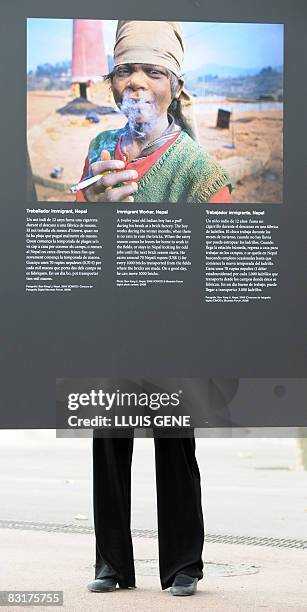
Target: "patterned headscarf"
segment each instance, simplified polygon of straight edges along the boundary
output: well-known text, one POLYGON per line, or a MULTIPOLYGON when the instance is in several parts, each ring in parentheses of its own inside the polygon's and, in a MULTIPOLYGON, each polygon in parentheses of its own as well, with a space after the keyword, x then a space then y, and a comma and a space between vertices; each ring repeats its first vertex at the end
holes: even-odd
POLYGON ((122 20, 117 23, 116 38, 114 49, 114 65, 139 63, 144 64, 151 64, 163 66, 174 73, 178 79, 181 86, 180 94, 176 97, 175 108, 172 112, 175 122, 181 126, 192 138, 197 139, 197 134, 193 109, 193 102, 191 97, 184 87, 184 80, 180 73, 184 54, 184 45, 182 29, 177 22, 163 21, 140 21, 122 20))

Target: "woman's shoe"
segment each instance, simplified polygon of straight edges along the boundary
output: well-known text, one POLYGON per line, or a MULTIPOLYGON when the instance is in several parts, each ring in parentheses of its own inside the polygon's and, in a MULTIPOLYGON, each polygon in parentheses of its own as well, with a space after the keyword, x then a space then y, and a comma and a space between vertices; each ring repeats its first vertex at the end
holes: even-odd
POLYGON ((175 596, 186 596, 196 594, 198 578, 194 578, 190 576, 183 574, 178 573, 176 576, 172 585, 170 589, 170 593, 175 596))
POLYGON ((88 584, 87 587, 89 591, 94 592, 110 592, 115 590, 116 588, 117 583, 115 579, 111 577, 105 577, 107 578, 103 578, 95 579, 88 584))

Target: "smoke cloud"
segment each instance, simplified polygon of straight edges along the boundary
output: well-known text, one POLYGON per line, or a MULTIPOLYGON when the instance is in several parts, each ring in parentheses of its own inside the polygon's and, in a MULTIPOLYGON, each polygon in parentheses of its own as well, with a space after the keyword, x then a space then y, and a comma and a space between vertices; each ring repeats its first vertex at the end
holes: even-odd
POLYGON ((143 98, 138 99, 132 98, 128 92, 125 92, 122 99, 122 102, 118 104, 121 111, 127 117, 130 130, 136 134, 139 138, 145 137, 148 132, 150 132, 160 119, 156 108, 153 103, 149 103, 143 98), (141 113, 142 117, 142 120, 137 119, 141 113))

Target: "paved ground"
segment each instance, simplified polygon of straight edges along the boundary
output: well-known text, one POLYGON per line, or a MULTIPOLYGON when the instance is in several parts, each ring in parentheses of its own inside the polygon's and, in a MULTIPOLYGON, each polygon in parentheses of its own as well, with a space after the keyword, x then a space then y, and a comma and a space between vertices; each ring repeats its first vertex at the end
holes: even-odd
MULTIPOLYGON (((104 612, 143 612, 160 609, 169 612, 193 610, 204 611, 248 612, 258 610, 277 612, 290 611, 301 612, 306 611, 307 585, 306 580, 306 552, 301 551, 237 545, 207 544, 206 556, 208 563, 208 575, 211 562, 253 566, 254 573, 228 577, 209 575, 199 583, 198 593, 194 597, 184 598, 173 598, 168 591, 161 591, 158 575, 152 576, 144 575, 147 569, 142 569, 141 559, 157 559, 157 539, 139 538, 134 539, 134 552, 140 568, 137 572, 137 590, 120 590, 105 594, 95 594, 87 591, 86 584, 93 576, 93 567, 94 539, 92 535, 48 533, 2 529, 1 534, 1 556, 3 560, 0 582, 0 589, 23 590, 64 590, 64 607, 55 607, 51 609, 78 612, 100 610, 104 612)), ((28 607, 27 610, 45 610, 41 607, 28 607)), ((20 608, 11 607, 7 610, 20 610, 20 608)))

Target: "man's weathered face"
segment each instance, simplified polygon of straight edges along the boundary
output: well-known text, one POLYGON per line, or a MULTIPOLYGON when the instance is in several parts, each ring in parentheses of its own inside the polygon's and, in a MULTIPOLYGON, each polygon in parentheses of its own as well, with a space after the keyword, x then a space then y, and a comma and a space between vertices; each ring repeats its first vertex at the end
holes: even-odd
POLYGON ((172 97, 169 72, 166 68, 150 64, 122 64, 114 68, 112 79, 112 89, 114 98, 116 103, 125 115, 129 117, 129 113, 134 114, 136 121, 140 123, 153 121, 166 115, 168 108, 172 101, 172 97))

